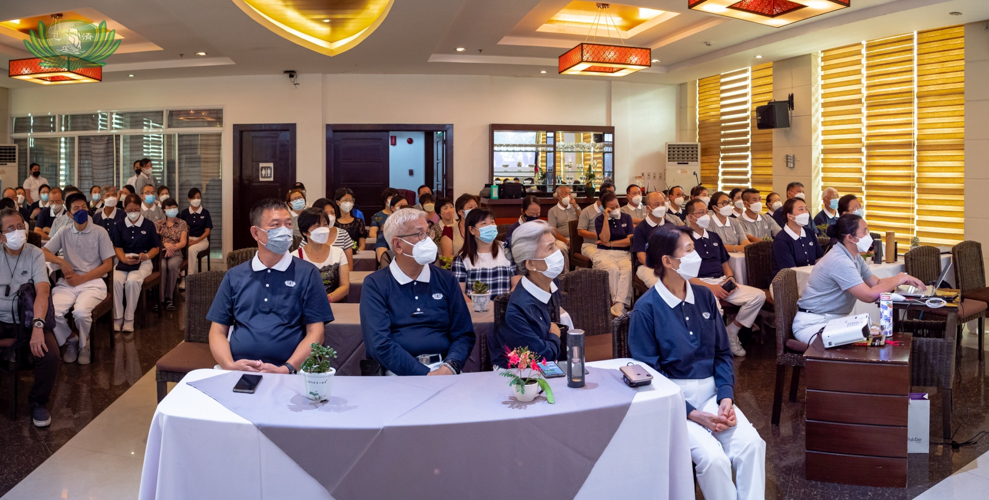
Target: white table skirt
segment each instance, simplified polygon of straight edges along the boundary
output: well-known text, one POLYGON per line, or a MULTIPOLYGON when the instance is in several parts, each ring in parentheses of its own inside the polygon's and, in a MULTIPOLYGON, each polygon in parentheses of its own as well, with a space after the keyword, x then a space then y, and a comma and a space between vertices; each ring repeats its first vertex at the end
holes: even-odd
MULTIPOLYGON (((186 383, 224 373, 218 370, 199 370, 189 373, 158 406, 149 432, 139 496, 141 500, 202 498, 239 500, 295 498, 332 499, 327 491, 252 424, 186 383)), ((694 498, 694 487, 686 424, 684 399, 680 388, 655 371, 650 370, 654 377, 652 385, 639 388, 625 417, 578 493, 577 498, 630 498, 671 499, 694 498)), ((588 363, 592 368, 615 369, 626 364, 627 358, 588 363)))
POLYGON ((740 252, 729 253, 729 266, 733 273, 736 283, 743 285, 747 285, 747 272, 745 264, 745 254, 740 252))
MULTIPOLYGON (((869 264, 869 268, 876 277, 881 278, 885 278, 894 276, 905 270, 904 258, 901 255, 898 261, 891 263, 873 264, 869 264)), ((866 313, 870 314, 873 323, 879 324, 879 311, 878 304, 857 301, 851 314, 856 315, 866 313)), ((795 268, 799 295, 801 296, 806 288, 812 271, 814 266, 804 266, 795 268)), ((941 254, 941 265, 942 269, 950 263, 951 259, 951 254, 941 254)), ((954 282, 953 273, 949 271, 948 275, 944 280, 949 283, 954 282)))

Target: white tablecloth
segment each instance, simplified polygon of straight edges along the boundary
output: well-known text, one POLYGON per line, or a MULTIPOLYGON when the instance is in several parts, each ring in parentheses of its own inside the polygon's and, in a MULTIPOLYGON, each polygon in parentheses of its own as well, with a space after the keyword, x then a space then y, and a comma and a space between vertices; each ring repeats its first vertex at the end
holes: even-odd
MULTIPOLYGON (((881 278, 892 277, 905 270, 904 258, 902 256, 895 262, 891 263, 873 264, 869 264, 869 268, 876 277, 881 278)), ((851 314, 856 315, 865 313, 869 313, 874 323, 879 324, 879 311, 878 304, 857 301, 851 314)), ((794 268, 796 272, 798 291, 801 296, 806 288, 812 271, 814 266, 803 266, 794 268)), ((951 254, 941 254, 941 265, 942 269, 950 263, 951 259, 951 254)), ((949 283, 954 282, 953 273, 949 271, 948 275, 944 280, 949 283)))
POLYGON ((735 278, 736 283, 743 285, 747 285, 747 271, 745 265, 745 254, 740 252, 729 253, 729 266, 731 269, 735 278))
MULTIPOLYGON (((252 424, 186 383, 224 373, 218 370, 197 370, 187 375, 158 406, 149 433, 140 489, 139 499, 189 499, 196 498, 249 500, 295 498, 332 499, 326 490, 252 424)), ((654 379, 652 385, 639 388, 624 419, 579 491, 577 499, 626 498, 674 499, 694 498, 694 487, 686 425, 684 400, 679 387, 651 369, 654 379)), ((627 358, 588 363, 592 368, 615 369, 628 363, 627 358)))

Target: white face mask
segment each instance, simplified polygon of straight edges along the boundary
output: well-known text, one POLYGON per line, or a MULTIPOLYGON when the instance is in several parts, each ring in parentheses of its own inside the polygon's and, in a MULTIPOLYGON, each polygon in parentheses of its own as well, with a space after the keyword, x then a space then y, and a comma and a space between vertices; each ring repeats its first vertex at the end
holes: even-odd
POLYGON ((641 202, 642 198, 642 196, 640 195, 636 195, 631 198, 631 204, 635 206, 639 206, 641 202))
POLYGON ((771 204, 770 208, 774 211, 778 210, 781 206, 782 208, 782 203, 778 201, 776 201, 771 204))
POLYGON ((795 194, 794 197, 795 198, 803 200, 805 199, 805 194, 802 192, 795 194))
POLYGON ((676 197, 673 201, 675 205, 679 207, 683 205, 684 199, 681 195, 680 197, 676 197))
POLYGON ((162 194, 159 198, 159 202, 163 202, 171 197, 167 194, 162 194))
POLYGON ((23 204, 25 200, 25 199, 24 195, 17 195, 17 204, 23 204))
MULTIPOLYGON (((564 265, 564 257, 561 251, 558 249, 544 259, 541 259, 547 264, 547 269, 540 271, 543 275, 550 279, 554 279, 562 273, 564 265)), ((532 260, 538 260, 537 258, 532 260)))
POLYGON ((104 206, 107 207, 116 207, 117 202, 117 198, 113 196, 111 196, 104 199, 104 206))
POLYGON ((680 267, 676 270, 683 278, 688 280, 697 277, 702 260, 701 256, 695 251, 693 251, 680 258, 680 267))
POLYGON ((621 214, 620 210, 614 210, 610 212, 609 215, 612 219, 619 219, 621 215, 621 214))
POLYGON ((51 208, 51 212, 55 214, 61 213, 63 206, 61 205, 51 205, 50 208, 51 208))
POLYGON ((655 217, 661 219, 665 217, 667 210, 667 206, 661 205, 651 210, 651 214, 655 217))
POLYGON ((870 234, 866 234, 866 235, 860 238, 856 245, 857 250, 861 253, 868 252, 872 245, 874 241, 870 234))
POLYGON ((809 222, 810 218, 810 214, 806 212, 800 214, 795 217, 795 221, 798 225, 802 226, 806 226, 809 222))
POLYGON ((309 238, 314 242, 318 244, 325 244, 327 240, 330 233, 330 227, 321 227, 311 231, 309 238))
POLYGON ((704 215, 698 218, 696 222, 701 228, 705 229, 710 225, 711 219, 710 215, 706 214, 704 214, 704 215))
POLYGON ((561 206, 565 207, 569 207, 571 199, 571 197, 570 196, 566 196, 560 200, 561 206))
POLYGON ((5 234, 6 240, 5 246, 10 249, 16 251, 22 248, 27 238, 26 231, 22 230, 15 230, 5 234))
POLYGON ((708 196, 703 196, 698 198, 699 199, 706 205, 708 205, 710 204, 711 198, 708 196))
POLYGON ((352 202, 342 202, 340 205, 342 211, 348 213, 352 211, 354 203, 352 202))
POLYGON ((749 208, 751 211, 757 214, 761 212, 763 206, 761 202, 755 202, 750 205, 749 208))
POLYGON ((740 199, 738 200, 737 200, 733 203, 734 207, 740 210, 744 210, 745 206, 744 207, 744 202, 740 199))
POLYGON ((139 212, 127 212, 126 214, 128 219, 130 219, 130 221, 135 222, 141 217, 141 213, 139 212))
MULTIPOLYGON (((417 263, 421 265, 428 265, 436 260, 437 252, 437 247, 431 238, 427 237, 426 238, 413 245, 413 252, 412 256, 417 263)), ((401 241, 411 245, 411 243, 403 239, 401 241)))
POLYGON ((719 209, 719 214, 724 217, 728 217, 732 215, 733 214, 733 210, 732 206, 725 206, 720 208, 719 209))
POLYGON ((194 200, 190 200, 190 205, 193 207, 198 208, 201 204, 202 200, 200 199, 192 199, 194 200))

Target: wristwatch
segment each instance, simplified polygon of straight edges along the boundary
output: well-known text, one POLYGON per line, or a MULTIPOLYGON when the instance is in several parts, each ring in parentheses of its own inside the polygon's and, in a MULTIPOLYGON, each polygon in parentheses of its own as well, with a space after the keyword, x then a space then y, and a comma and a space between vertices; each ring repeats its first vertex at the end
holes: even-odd
POLYGON ((39 318, 35 318, 33 322, 33 327, 43 329, 45 326, 45 321, 39 318))
POLYGON ((283 363, 282 366, 284 366, 288 369, 288 373, 290 374, 294 374, 298 373, 294 366, 287 362, 283 363))
POLYGON ((458 360, 448 359, 444 361, 444 365, 448 366, 455 374, 460 374, 462 369, 461 364, 458 360))

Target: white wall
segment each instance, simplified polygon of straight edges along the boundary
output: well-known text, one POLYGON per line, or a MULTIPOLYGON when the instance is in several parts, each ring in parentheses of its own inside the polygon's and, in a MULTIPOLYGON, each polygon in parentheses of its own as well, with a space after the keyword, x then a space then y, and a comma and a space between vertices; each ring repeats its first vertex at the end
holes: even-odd
POLYGON ((813 180, 813 168, 814 164, 812 126, 812 69, 814 68, 811 54, 773 62, 773 101, 785 101, 790 93, 794 94, 794 109, 791 113, 790 128, 773 129, 773 177, 774 191, 778 192, 785 201, 786 185, 790 182, 801 182, 805 187, 805 198, 809 203, 812 217, 821 210, 821 201, 813 180), (785 157, 788 153, 795 155, 795 165, 792 170, 787 167, 785 157))
MULTIPOLYGON (((142 81, 12 89, 10 93, 10 114, 83 112, 87 111, 208 107, 224 108, 223 169, 224 207, 232 205, 232 124, 297 123, 297 179, 306 184, 311 200, 323 196, 325 187, 325 124, 372 123, 453 124, 455 193, 478 192, 488 180, 488 125, 494 123, 573 125, 612 125, 616 127, 616 183, 627 184, 631 172, 638 172, 660 162, 665 142, 675 141, 677 95, 676 86, 636 84, 619 81, 586 80, 575 77, 542 78, 442 75, 335 75, 301 74, 296 88, 282 75, 201 78, 142 81)), ((232 211, 224 210, 223 252, 231 251, 232 211)))
MULTIPOLYGON (((989 75, 989 31, 984 30, 985 22, 970 23, 965 26, 965 199, 965 239, 979 241, 984 247, 989 245, 989 216, 983 197, 989 190, 989 169, 986 165, 986 160, 989 156, 989 87, 985 83, 989 75)), ((983 259, 989 258, 989 251, 983 249, 983 259)), ((989 269, 989 259, 984 265, 989 269)))
POLYGON ((423 185, 425 177, 425 137, 424 132, 410 132, 392 131, 389 135, 396 138, 396 144, 389 147, 389 186, 398 189, 405 189, 416 192, 419 186, 423 185), (413 143, 409 144, 407 139, 412 139, 413 143), (413 175, 408 175, 411 168, 413 175))

